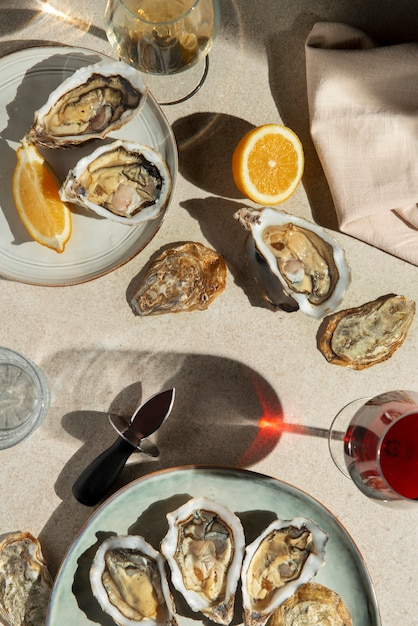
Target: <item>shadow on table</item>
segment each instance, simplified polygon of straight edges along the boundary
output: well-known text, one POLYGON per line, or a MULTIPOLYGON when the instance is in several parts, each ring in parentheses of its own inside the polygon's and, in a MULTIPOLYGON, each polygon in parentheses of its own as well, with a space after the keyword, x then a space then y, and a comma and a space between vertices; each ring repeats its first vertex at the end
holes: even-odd
POLYGON ((251 305, 262 308, 275 309, 262 296, 249 269, 245 260, 245 242, 248 234, 233 216, 238 209, 252 204, 238 192, 232 176, 231 163, 233 149, 243 135, 254 126, 241 119, 230 115, 206 112, 193 114, 178 120, 172 125, 178 147, 180 173, 195 186, 208 192, 211 196, 204 198, 194 198, 180 202, 180 206, 186 209, 198 223, 204 237, 210 246, 223 255, 236 284, 244 291, 251 305))
POLYGON ((302 432, 307 435, 324 436, 317 429, 299 428, 285 421, 280 400, 271 385, 255 371, 246 365, 230 359, 202 354, 170 353, 153 353, 134 351, 79 350, 59 352, 48 362, 47 369, 54 372, 52 394, 65 396, 67 405, 81 407, 62 416, 61 424, 53 414, 47 416, 44 425, 55 440, 68 438, 66 434, 82 442, 81 446, 66 463, 55 482, 55 491, 62 501, 41 532, 47 559, 54 573, 74 537, 90 516, 93 509, 79 504, 72 494, 72 485, 90 462, 115 441, 117 435, 108 422, 108 414, 130 416, 139 404, 158 391, 172 387, 176 387, 176 396, 171 415, 151 440, 158 445, 160 456, 156 459, 134 452, 109 495, 139 477, 162 469, 187 465, 210 465, 240 468, 250 468, 277 448, 283 432, 302 432), (108 409, 96 410, 105 403, 109 397, 108 409))
POLYGON ((240 467, 250 466, 269 454, 279 443, 283 418, 281 403, 271 386, 253 370, 244 364, 224 358, 198 354, 154 353, 130 351, 81 351, 58 353, 48 362, 47 369, 53 371, 54 384, 61 387, 64 380, 67 404, 81 408, 64 415, 60 424, 51 415, 47 417, 44 427, 49 428, 55 438, 65 437, 65 432, 82 442, 82 446, 67 462, 56 481, 55 489, 62 502, 41 532, 47 546, 55 535, 54 555, 50 558, 60 559, 76 533, 91 514, 92 510, 79 504, 72 495, 72 486, 85 467, 118 437, 108 422, 108 414, 130 416, 139 404, 158 391, 175 386, 176 396, 171 415, 151 440, 158 445, 161 454, 157 460, 139 453, 134 453, 113 488, 113 492, 135 479, 154 471, 170 467, 201 464, 240 467), (104 398, 110 398, 108 410, 97 410, 97 406, 103 407, 104 398), (80 406, 80 401, 89 405, 80 406))
POLYGON ((363 30, 382 45, 399 43, 417 40, 418 13, 409 0, 402 0, 394 5, 384 7, 379 0, 368 0, 367 2, 331 3, 321 1, 315 4, 315 13, 295 7, 294 19, 291 27, 269 35, 265 41, 268 62, 270 89, 283 123, 295 130, 303 143, 305 154, 305 167, 303 182, 311 207, 314 220, 323 226, 338 231, 338 226, 332 197, 320 162, 310 135, 305 62, 305 41, 315 23, 321 21, 333 21, 346 23, 363 30))
MULTIPOLYGON (((310 135, 305 62, 305 41, 315 23, 321 21, 343 22, 363 30, 382 44, 391 44, 417 40, 418 16, 414 3, 404 0, 384 6, 380 0, 356 0, 349 2, 331 3, 327 0, 318 0, 315 4, 315 10, 310 10, 304 0, 297 0, 285 6, 281 2, 241 0, 222 5, 222 25, 219 40, 234 40, 247 54, 264 46, 267 59, 270 90, 282 122, 295 130, 303 143, 305 154, 305 169, 302 182, 311 207, 313 219, 322 226, 338 231, 337 217, 328 184, 310 135)), ((233 150, 238 141, 252 126, 249 122, 229 115, 209 112, 194 114, 176 121, 173 126, 179 148, 179 170, 185 178, 208 192, 230 198, 240 198, 232 179, 230 163, 233 150)), ((238 78, 241 82, 243 98, 247 91, 250 102, 258 97, 251 93, 252 80, 244 61, 239 65, 237 44, 232 62, 237 63, 238 78)), ((264 122, 274 122, 278 120, 272 119, 264 122)), ((213 54, 216 55, 216 41, 213 54)))
POLYGON ((193 114, 176 120, 172 126, 179 152, 179 170, 182 176, 203 190, 215 195, 244 200, 234 183, 231 168, 231 161, 234 148, 243 135, 255 126, 240 118, 226 114, 208 111, 193 114))

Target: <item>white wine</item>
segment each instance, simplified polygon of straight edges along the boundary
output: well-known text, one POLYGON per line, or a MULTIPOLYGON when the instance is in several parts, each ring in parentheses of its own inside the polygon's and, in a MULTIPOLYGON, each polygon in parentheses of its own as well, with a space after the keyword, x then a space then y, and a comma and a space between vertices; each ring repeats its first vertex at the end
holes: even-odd
POLYGON ((144 72, 155 74, 173 74, 184 70, 193 65, 207 54, 212 44, 215 33, 215 14, 212 0, 108 0, 105 16, 107 37, 120 58, 144 72))
POLYGON ((139 17, 148 22, 161 23, 165 23, 170 21, 177 20, 183 16, 193 7, 195 0, 143 0, 140 2, 132 3, 134 9, 137 4, 137 12, 139 17))

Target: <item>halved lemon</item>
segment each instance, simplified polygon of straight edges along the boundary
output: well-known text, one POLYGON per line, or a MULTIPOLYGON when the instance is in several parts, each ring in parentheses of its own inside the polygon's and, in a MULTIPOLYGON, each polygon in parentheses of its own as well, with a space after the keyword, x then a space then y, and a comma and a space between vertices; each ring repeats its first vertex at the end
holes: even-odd
POLYGON ((60 184, 55 174, 34 145, 23 141, 16 153, 17 157, 17 163, 13 178, 13 194, 17 210, 22 221, 32 238, 39 243, 60 253, 64 251, 65 246, 71 236, 72 226, 71 213, 67 205, 60 200, 59 193, 60 184))
POLYGON ((232 173, 236 185, 243 195, 261 205, 270 206, 281 203, 289 198, 294 192, 302 177, 304 168, 304 154, 302 145, 300 140, 293 130, 285 126, 277 124, 266 124, 251 130, 240 140, 234 151, 232 159, 232 173))

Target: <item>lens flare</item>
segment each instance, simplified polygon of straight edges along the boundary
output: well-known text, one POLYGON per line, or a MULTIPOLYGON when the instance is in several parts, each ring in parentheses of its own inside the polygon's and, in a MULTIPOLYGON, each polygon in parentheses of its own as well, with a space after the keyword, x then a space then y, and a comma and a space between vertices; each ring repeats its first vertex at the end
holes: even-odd
POLYGON ((261 381, 254 376, 250 375, 252 380, 253 386, 261 407, 261 414, 258 419, 256 435, 251 443, 241 457, 238 459, 237 464, 240 467, 250 466, 263 458, 273 450, 280 438, 283 431, 283 415, 280 403, 276 396, 272 397, 272 390, 264 390, 261 381))

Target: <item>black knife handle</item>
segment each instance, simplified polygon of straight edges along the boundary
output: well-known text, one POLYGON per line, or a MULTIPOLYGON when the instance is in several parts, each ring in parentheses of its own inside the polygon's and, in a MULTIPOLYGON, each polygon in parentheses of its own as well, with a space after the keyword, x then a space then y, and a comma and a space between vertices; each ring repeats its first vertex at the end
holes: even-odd
POLYGON ((73 486, 73 494, 78 501, 87 506, 94 506, 104 497, 119 475, 129 457, 136 449, 133 445, 121 437, 118 437, 114 444, 97 457, 81 474, 73 486))

